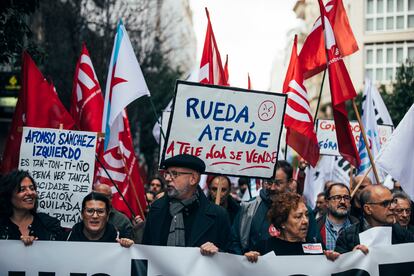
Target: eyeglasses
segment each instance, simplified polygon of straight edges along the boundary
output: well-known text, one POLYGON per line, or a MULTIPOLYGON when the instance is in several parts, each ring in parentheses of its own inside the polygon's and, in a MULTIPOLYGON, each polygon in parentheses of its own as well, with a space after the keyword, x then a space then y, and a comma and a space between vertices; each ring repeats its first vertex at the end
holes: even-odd
POLYGON ((190 175, 193 173, 191 172, 183 172, 175 171, 171 171, 165 170, 167 171, 163 171, 163 176, 166 180, 168 176, 169 177, 172 179, 175 179, 180 176, 183 175, 190 175))
POLYGON ((405 212, 408 214, 411 214, 411 208, 405 208, 407 209, 401 208, 396 208, 394 211, 399 214, 401 214, 405 212))
POLYGON ((392 204, 396 202, 396 200, 394 199, 389 199, 391 200, 386 200, 378 202, 367 202, 366 204, 378 205, 384 207, 384 208, 388 207, 392 204))
POLYGON ((272 185, 274 184, 279 186, 280 185, 286 184, 288 182, 284 180, 272 179, 267 179, 269 180, 264 180, 264 184, 267 185, 271 186, 272 185))
POLYGON ((89 216, 93 216, 95 213, 96 211, 96 214, 100 217, 102 217, 106 215, 106 209, 97 209, 89 208, 85 208, 85 214, 89 216))
POLYGON ((348 195, 333 195, 335 196, 331 196, 327 199, 330 200, 332 200, 338 202, 342 201, 340 200, 345 200, 343 201, 347 202, 351 200, 351 197, 348 195))

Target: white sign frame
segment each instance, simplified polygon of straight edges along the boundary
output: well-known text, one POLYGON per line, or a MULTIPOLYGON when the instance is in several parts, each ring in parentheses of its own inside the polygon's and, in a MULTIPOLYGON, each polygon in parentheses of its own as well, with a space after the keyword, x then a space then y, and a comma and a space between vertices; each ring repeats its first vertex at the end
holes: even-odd
POLYGON ((237 88, 196 83, 178 80, 176 84, 175 93, 166 138, 166 142, 163 148, 161 162, 167 158, 182 153, 192 154, 201 158, 206 163, 206 173, 221 174, 233 176, 246 176, 260 178, 270 178, 275 175, 287 98, 286 94, 248 90, 237 88), (267 108, 265 112, 261 112, 261 108, 267 108), (246 144, 254 140, 254 144, 246 144), (205 109, 201 109, 204 103, 205 109))
MULTIPOLYGON (((334 120, 330 119, 317 119, 316 130, 317 138, 320 148, 320 154, 325 155, 340 156, 335 129, 333 131, 331 126, 335 126, 334 120), (325 124, 325 129, 322 129, 322 124, 325 124)), ((378 129, 380 138, 381 145, 384 144, 391 135, 393 131, 393 125, 378 125, 378 129)), ((354 137, 357 148, 360 134, 360 129, 359 125, 357 121, 350 121, 351 130, 354 137)))
POLYGON ((94 176, 95 156, 97 137, 97 133, 92 132, 44 128, 24 127, 23 129, 19 160, 19 169, 24 170, 28 170, 37 184, 38 202, 38 211, 47 213, 52 216, 60 220, 62 226, 70 228, 76 223, 80 221, 81 204, 84 197, 91 192, 94 176))

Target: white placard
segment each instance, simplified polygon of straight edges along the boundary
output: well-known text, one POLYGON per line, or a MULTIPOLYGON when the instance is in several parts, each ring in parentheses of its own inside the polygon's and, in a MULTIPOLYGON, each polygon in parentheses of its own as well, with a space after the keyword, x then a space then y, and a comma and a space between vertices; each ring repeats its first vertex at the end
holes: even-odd
POLYGON ((163 160, 172 156, 184 153, 200 157, 206 164, 206 172, 230 175, 269 178, 274 175, 278 154, 279 144, 282 128, 287 95, 218 86, 208 86, 197 83, 178 81, 167 136, 167 141, 163 151, 163 160))
POLYGON ((244 276, 251 275, 269 276, 280 275, 336 276, 357 275, 383 276, 396 275, 414 275, 414 243, 370 248, 369 254, 365 255, 359 250, 341 255, 335 262, 327 260, 324 255, 302 256, 277 256, 272 252, 260 257, 257 263, 251 263, 243 256, 221 253, 211 256, 201 256, 199 248, 171 247, 135 245, 130 248, 123 248, 117 243, 35 241, 33 245, 25 247, 21 241, 0 241, 1 252, 8 252, 0 257, 0 275, 16 276, 27 275, 58 275, 68 276, 72 275, 87 276, 101 275, 114 276, 128 276, 187 275, 207 276, 236 275, 244 276))
POLYGON ((80 220, 81 203, 84 196, 91 192, 94 172, 96 139, 96 133, 80 131, 24 127, 22 137, 20 152, 19 169, 28 170, 36 182, 39 202, 38 211, 47 213, 50 215, 59 219, 63 227, 71 227, 80 220))
POLYGON ((378 227, 373 227, 359 234, 360 242, 360 244, 362 244, 368 247, 381 246, 391 245, 392 243, 392 227, 390 226, 376 226, 378 227))
MULTIPOLYGON (((320 154, 329 155, 333 155, 340 156, 338 147, 336 134, 334 120, 317 119, 317 137, 320 148, 320 154)), ((391 135, 393 130, 393 126, 387 125, 378 125, 379 136, 381 145, 385 144, 391 135)), ((358 147, 360 136, 361 131, 359 125, 357 121, 351 121, 350 124, 353 136, 354 136, 356 146, 358 147)))

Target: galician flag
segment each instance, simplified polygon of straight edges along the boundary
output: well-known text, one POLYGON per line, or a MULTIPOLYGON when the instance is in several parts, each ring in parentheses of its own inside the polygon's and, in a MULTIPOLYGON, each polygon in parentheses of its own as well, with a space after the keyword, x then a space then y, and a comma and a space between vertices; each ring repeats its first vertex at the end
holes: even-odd
POLYGON ((101 162, 105 164, 106 172, 103 167, 98 169, 96 177, 96 183, 104 183, 112 186, 114 182, 116 186, 112 187, 113 195, 112 206, 130 217, 134 215, 140 215, 143 219, 146 206, 146 202, 142 176, 140 175, 138 161, 135 154, 126 109, 127 105, 139 98, 143 96, 150 96, 147 86, 140 67, 135 55, 127 33, 121 21, 119 22, 109 68, 105 95, 104 112, 102 126, 102 131, 105 132, 105 141, 101 162), (107 171, 111 177, 112 181, 108 178, 107 171))
MULTIPOLYGON (((366 132, 366 136, 369 142, 369 146, 373 159, 377 156, 380 150, 380 141, 378 128, 375 114, 375 110, 373 97, 373 93, 378 93, 375 90, 375 85, 367 78, 365 81, 365 86, 364 95, 365 100, 362 109, 362 123, 366 132)), ((359 144, 358 149, 361 161, 361 163, 358 169, 358 174, 364 174, 368 170, 371 165, 365 143, 361 132, 359 139, 359 144)), ((375 184, 375 177, 371 171, 368 176, 375 184)), ((378 175, 381 181, 385 178, 379 170, 378 175)))
POLYGON ((105 150, 110 149, 117 146, 118 134, 123 129, 117 129, 116 121, 122 121, 122 113, 129 104, 135 100, 143 96, 150 96, 149 90, 147 86, 141 69, 134 52, 128 34, 121 20, 117 28, 117 32, 111 58, 107 80, 105 94, 104 114, 102 122, 102 132, 105 132, 105 150))

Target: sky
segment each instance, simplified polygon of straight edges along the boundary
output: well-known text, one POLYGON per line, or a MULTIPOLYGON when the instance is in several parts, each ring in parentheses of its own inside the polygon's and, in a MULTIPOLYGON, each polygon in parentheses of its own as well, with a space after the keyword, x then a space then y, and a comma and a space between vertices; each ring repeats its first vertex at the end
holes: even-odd
POLYGON ((276 57, 282 55, 287 42, 287 32, 299 24, 292 9, 297 0, 189 0, 193 13, 193 22, 197 40, 197 63, 199 64, 203 48, 207 23, 207 19, 204 7, 208 8, 215 36, 224 66, 226 54, 229 54, 229 79, 230 85, 236 87, 247 88, 247 72, 251 75, 252 89, 269 91, 271 78, 284 79, 285 71, 277 72, 277 76, 271 76, 272 65, 276 57))

